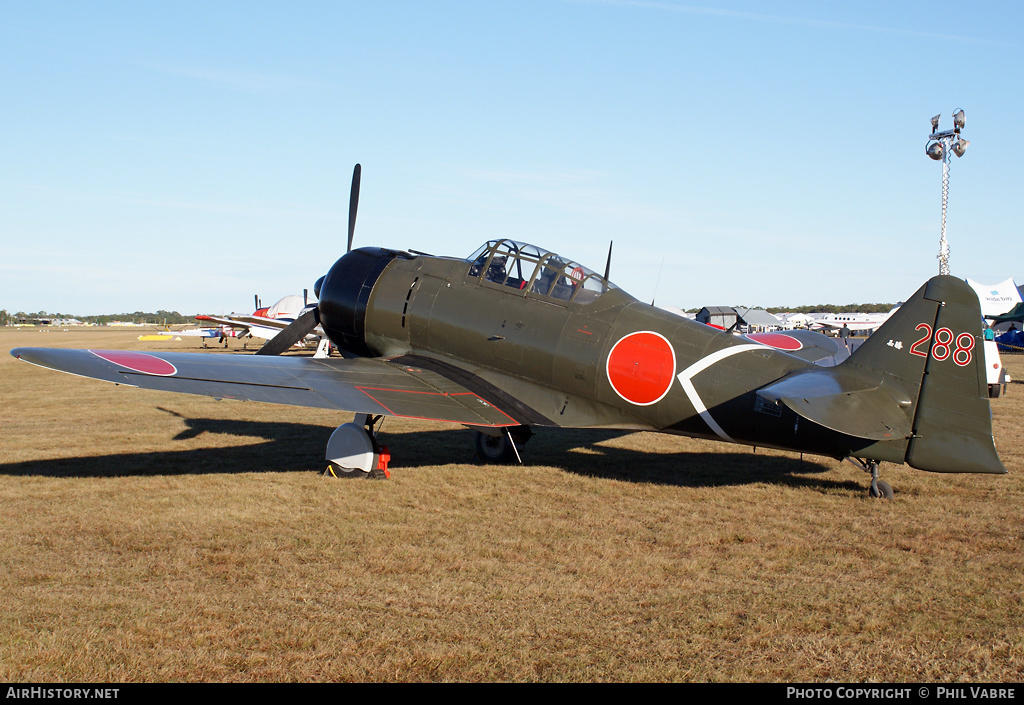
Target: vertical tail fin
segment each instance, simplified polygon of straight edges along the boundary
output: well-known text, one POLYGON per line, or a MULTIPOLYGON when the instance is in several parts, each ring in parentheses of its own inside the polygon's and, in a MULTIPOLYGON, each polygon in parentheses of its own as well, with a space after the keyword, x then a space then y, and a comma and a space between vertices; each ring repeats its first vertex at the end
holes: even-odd
POLYGON ((882 373, 888 383, 904 388, 913 405, 912 436, 907 447, 905 461, 914 468, 938 472, 1006 473, 994 447, 984 361, 981 310, 976 294, 964 281, 950 276, 938 276, 929 280, 841 365, 882 373))

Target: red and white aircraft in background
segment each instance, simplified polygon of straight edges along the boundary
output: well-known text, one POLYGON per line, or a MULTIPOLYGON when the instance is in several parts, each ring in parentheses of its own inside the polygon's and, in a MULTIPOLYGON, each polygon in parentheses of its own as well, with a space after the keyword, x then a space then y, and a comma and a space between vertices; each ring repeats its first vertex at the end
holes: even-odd
MULTIPOLYGON (((206 321, 218 324, 226 337, 272 339, 300 316, 316 308, 316 302, 308 302, 307 296, 287 295, 270 307, 261 307, 259 297, 255 297, 256 309, 251 315, 239 314, 229 314, 225 316, 214 316, 202 315, 196 316, 197 320, 206 321)), ((327 339, 318 325, 313 331, 296 345, 318 345, 327 339)), ((322 353, 318 348, 317 357, 322 353)), ((326 348, 322 355, 326 356, 326 348)))

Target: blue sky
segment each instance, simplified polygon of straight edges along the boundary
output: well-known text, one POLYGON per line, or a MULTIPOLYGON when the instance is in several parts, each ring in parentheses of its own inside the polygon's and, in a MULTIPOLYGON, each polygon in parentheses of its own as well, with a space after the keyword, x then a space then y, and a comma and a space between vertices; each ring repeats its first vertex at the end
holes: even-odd
POLYGON ((988 283, 1023 274, 1018 260, 1024 179, 1016 152, 1024 130, 1024 5, 1017 3, 674 2, 533 0, 461 2, 9 2, 0 17, 0 309, 88 314, 161 308, 190 314, 251 310, 254 293, 268 303, 311 286, 344 250, 350 177, 356 161, 364 168, 355 243, 465 256, 485 240, 507 236, 539 245, 602 270, 609 240, 616 241, 611 279, 641 300, 682 307, 735 304, 763 306, 903 300, 937 270, 942 166, 924 156, 931 115, 966 110, 967 154, 952 163, 947 229, 953 274, 988 283))

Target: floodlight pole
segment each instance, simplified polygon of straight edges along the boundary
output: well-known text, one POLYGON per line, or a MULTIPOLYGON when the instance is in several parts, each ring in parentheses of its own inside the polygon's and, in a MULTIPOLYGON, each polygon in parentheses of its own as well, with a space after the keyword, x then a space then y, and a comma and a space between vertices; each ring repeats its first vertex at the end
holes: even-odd
POLYGON ((940 232, 939 253, 937 257, 939 261, 939 274, 945 275, 949 275, 949 257, 950 251, 946 235, 946 219, 948 198, 949 176, 949 146, 948 142, 949 138, 943 138, 944 152, 942 162, 942 180, 941 225, 940 232))
POLYGON ((938 131, 939 116, 934 116, 931 120, 932 132, 929 136, 929 141, 926 146, 926 154, 933 159, 942 161, 942 202, 939 253, 937 257, 939 261, 939 274, 949 275, 949 258, 950 250, 946 235, 946 220, 948 199, 950 152, 955 153, 958 157, 962 156, 969 142, 960 137, 960 132, 964 125, 964 114, 962 110, 958 110, 953 114, 954 126, 952 130, 938 131))

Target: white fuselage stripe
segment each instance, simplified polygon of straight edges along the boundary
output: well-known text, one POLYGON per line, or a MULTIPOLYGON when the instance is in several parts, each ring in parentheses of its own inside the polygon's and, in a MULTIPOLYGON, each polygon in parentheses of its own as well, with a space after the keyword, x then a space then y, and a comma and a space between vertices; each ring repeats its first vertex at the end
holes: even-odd
POLYGON ((693 385, 692 378, 712 365, 730 356, 749 350, 768 350, 766 346, 759 344, 743 344, 725 348, 700 359, 679 373, 677 377, 691 403, 700 416, 716 434, 724 440, 732 442, 734 441, 711 416, 693 385))

